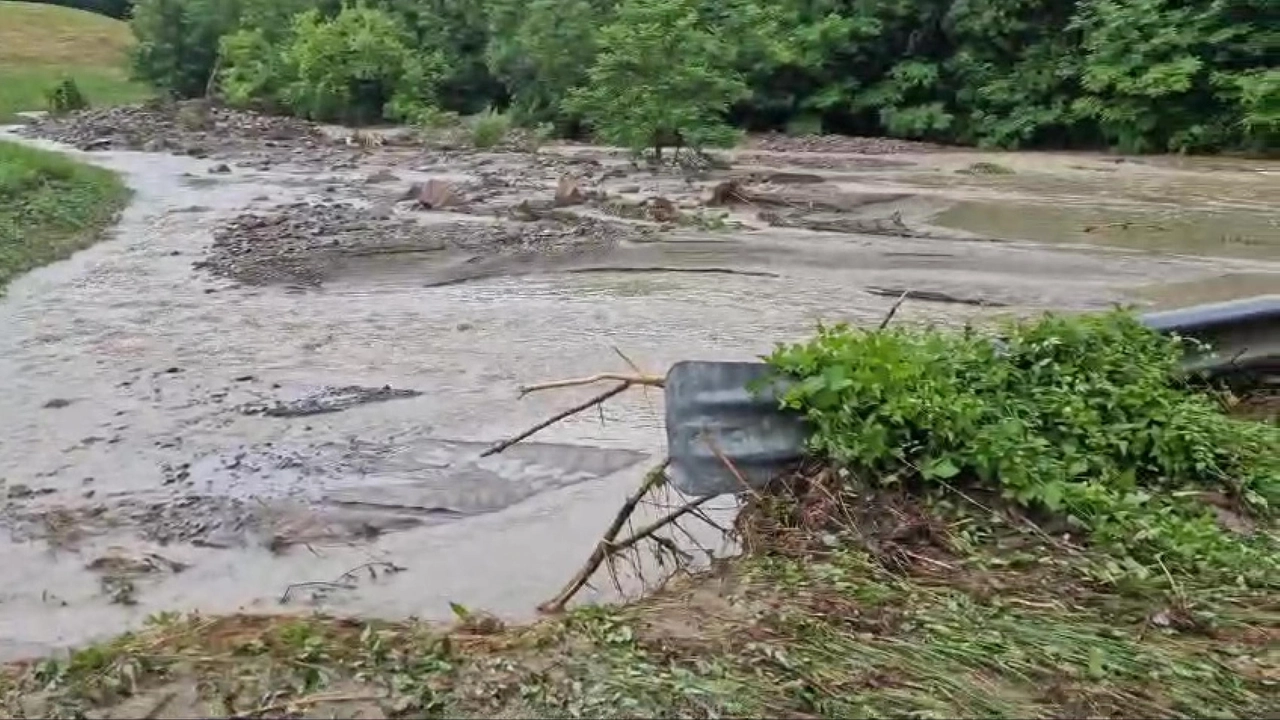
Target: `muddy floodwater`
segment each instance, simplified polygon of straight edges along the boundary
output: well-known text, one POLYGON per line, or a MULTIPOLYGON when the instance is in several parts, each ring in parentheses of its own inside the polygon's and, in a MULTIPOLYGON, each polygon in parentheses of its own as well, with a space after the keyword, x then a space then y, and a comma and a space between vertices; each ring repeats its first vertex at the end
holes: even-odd
POLYGON ((109 240, 13 282, 0 303, 0 502, 5 582, 0 591, 0 659, 36 655, 118 632, 159 611, 310 611, 448 619, 451 601, 525 619, 575 571, 623 498, 665 449, 660 392, 632 392, 495 456, 480 458, 483 448, 599 391, 582 387, 517 397, 521 384, 628 369, 618 351, 649 373, 684 359, 751 359, 825 321, 876 322, 905 289, 927 293, 904 304, 894 321, 956 323, 1054 309, 1084 312, 1127 302, 1153 308, 1280 291, 1280 165, 1251 161, 1121 160, 1102 155, 996 154, 911 149, 877 153, 744 150, 730 167, 654 174, 601 147, 569 146, 484 153, 389 143, 378 148, 284 135, 222 146, 128 150, 88 137, 83 150, 27 138, 122 173, 137 194, 109 240), (325 584, 366 563, 377 563, 336 585, 325 584))

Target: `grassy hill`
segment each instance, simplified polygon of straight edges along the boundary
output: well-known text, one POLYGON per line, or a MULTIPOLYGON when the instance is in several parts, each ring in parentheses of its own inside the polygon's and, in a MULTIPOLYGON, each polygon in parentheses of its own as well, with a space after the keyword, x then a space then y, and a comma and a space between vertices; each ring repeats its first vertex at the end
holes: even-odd
POLYGON ((12 121, 14 112, 45 109, 45 93, 65 74, 74 79, 91 104, 95 106, 132 102, 145 98, 150 92, 145 86, 128 80, 127 54, 134 41, 127 23, 80 10, 48 5, 0 0, 0 122, 12 121))

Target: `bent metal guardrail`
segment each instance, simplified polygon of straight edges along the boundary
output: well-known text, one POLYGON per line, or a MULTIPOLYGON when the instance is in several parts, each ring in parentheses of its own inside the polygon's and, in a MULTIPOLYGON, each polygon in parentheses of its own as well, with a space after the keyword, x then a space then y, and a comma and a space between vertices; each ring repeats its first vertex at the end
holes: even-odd
MULTIPOLYGON (((769 366, 758 362, 708 362, 686 361, 672 366, 665 380, 666 427, 670 462, 666 472, 675 487, 686 494, 699 497, 742 492, 742 482, 726 467, 726 458, 751 486, 758 487, 801 458, 807 433, 801 417, 780 410, 778 400, 782 380, 755 393, 747 388, 769 377, 769 366)), ((1151 329, 1197 339, 1212 349, 1189 352, 1184 364, 1186 371, 1214 375, 1241 373, 1259 375, 1280 374, 1280 294, 1143 315, 1142 320, 1151 329)))

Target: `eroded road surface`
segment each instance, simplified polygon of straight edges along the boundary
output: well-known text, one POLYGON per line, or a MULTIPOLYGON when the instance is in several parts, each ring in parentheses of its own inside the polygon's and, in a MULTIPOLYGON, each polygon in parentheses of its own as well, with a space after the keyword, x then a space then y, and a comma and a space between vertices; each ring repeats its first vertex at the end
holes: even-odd
POLYGON ((301 610, 448 618, 450 600, 515 618, 527 616, 576 569, 626 493, 663 450, 661 394, 633 392, 497 455, 481 459, 479 451, 596 392, 583 388, 516 397, 520 384, 627 369, 614 347, 650 373, 683 359, 749 359, 808 333, 816 321, 876 322, 906 289, 922 293, 899 310, 896 322, 962 323, 1006 313, 1100 309, 1117 302, 1174 305, 1280 290, 1279 166, 1259 162, 1122 160, 1102 156, 970 153, 879 141, 762 141, 738 152, 732 167, 649 173, 615 151, 579 145, 477 152, 404 142, 366 148, 331 129, 229 115, 157 122, 155 109, 24 130, 88 149, 66 151, 123 173, 137 194, 110 240, 14 282, 0 305, 0 510, 7 581, 0 590, 0 659, 34 655, 121 631, 157 611, 301 610), (285 591, 291 584, 332 580, 365 563, 376 563, 339 583, 285 591))

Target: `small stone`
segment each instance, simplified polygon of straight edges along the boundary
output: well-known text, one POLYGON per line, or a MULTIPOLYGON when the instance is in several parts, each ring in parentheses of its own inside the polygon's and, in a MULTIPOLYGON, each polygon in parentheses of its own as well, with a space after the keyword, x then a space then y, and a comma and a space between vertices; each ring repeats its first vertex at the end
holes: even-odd
POLYGON ((231 172, 231 168, 225 163, 219 163, 209 168, 208 172, 211 174, 226 174, 231 172))
POLYGON ((580 187, 577 179, 570 175, 563 175, 558 182, 554 198, 555 207, 564 207, 583 203, 585 199, 580 187))
POLYGON ((431 179, 425 183, 413 185, 402 199, 414 199, 418 205, 426 209, 439 209, 463 204, 462 199, 450 183, 437 179, 431 179))
POLYGON ((366 183, 372 184, 399 181, 399 177, 387 169, 383 168, 378 170, 366 177, 366 183))
POLYGON ((64 408, 72 404, 71 400, 63 398, 53 398, 44 403, 43 407, 46 409, 57 409, 64 408))

